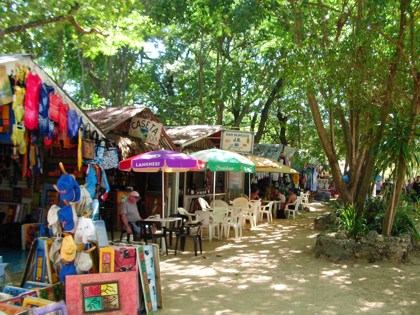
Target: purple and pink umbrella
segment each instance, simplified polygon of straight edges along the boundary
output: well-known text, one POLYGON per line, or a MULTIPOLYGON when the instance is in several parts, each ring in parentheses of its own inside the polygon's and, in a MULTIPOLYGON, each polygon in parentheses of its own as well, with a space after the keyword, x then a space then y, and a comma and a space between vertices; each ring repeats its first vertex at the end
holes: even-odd
POLYGON ((205 166, 205 162, 204 162, 189 155, 179 152, 167 150, 159 150, 157 151, 152 151, 135 156, 119 162, 119 169, 123 171, 148 172, 162 172, 162 217, 164 217, 165 202, 164 185, 164 173, 177 172, 185 172, 191 170, 202 170, 205 166))

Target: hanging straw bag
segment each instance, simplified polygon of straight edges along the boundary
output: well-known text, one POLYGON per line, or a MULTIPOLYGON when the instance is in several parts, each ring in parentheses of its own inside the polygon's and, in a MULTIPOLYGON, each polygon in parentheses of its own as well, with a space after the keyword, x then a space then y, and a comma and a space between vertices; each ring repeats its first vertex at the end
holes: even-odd
POLYGON ((82 142, 82 155, 83 159, 89 160, 93 160, 95 157, 95 141, 93 140, 93 136, 90 130, 90 126, 88 123, 85 128, 83 137, 82 142))

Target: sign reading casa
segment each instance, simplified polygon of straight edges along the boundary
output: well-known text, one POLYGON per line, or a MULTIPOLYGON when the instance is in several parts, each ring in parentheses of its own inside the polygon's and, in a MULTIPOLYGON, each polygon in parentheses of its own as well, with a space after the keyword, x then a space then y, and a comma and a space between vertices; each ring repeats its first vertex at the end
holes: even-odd
POLYGON ((159 144, 160 136, 161 138, 161 133, 163 128, 163 124, 150 120, 139 117, 133 117, 130 124, 130 128, 128 134, 131 136, 142 139, 145 142, 150 143, 155 145, 159 144))

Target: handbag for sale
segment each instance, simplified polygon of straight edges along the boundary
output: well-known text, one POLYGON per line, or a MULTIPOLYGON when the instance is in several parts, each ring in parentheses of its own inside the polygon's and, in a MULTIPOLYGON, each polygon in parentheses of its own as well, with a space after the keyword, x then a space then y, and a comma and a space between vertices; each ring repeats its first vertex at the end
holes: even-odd
POLYGON ((83 137, 82 142, 82 155, 83 159, 92 160, 95 158, 95 141, 93 140, 93 136, 91 133, 89 124, 87 124, 85 128, 83 137))
POLYGON ((103 156, 102 161, 100 164, 105 170, 114 168, 118 168, 119 159, 118 156, 118 152, 116 147, 108 147, 104 152, 103 156))

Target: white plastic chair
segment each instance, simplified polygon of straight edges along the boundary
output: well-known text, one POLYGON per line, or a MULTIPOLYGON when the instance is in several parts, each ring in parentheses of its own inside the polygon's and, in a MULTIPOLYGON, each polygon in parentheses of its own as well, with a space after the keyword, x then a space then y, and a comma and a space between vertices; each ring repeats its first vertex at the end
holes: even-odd
POLYGON ((294 220, 296 216, 296 215, 300 215, 298 211, 302 201, 303 196, 301 194, 300 197, 299 195, 294 203, 287 204, 284 210, 287 217, 290 217, 290 214, 292 214, 294 220))
POLYGON ((204 238, 204 232, 207 231, 209 240, 211 242, 217 228, 218 236, 220 235, 220 230, 219 226, 220 225, 215 222, 215 218, 212 212, 203 210, 197 210, 195 213, 197 221, 201 222, 201 236, 203 240, 204 238))
POLYGON ((203 211, 208 211, 212 210, 212 209, 208 203, 204 198, 200 197, 199 196, 198 201, 200 206, 203 211))
POLYGON ((228 203, 223 200, 219 199, 218 199, 211 201, 210 206, 210 207, 214 208, 215 207, 223 207, 228 208, 228 203))
POLYGON ((191 223, 196 221, 196 215, 188 212, 187 210, 181 207, 179 207, 178 209, 177 207, 177 212, 180 214, 188 216, 189 220, 188 219, 188 223, 191 223))
POLYGON ((274 201, 270 201, 267 205, 261 205, 259 211, 260 222, 261 221, 263 221, 264 215, 265 214, 267 218, 267 223, 269 223, 273 222, 273 213, 272 215, 273 209, 274 201))
POLYGON ((229 215, 225 218, 225 222, 223 224, 223 228, 226 238, 229 238, 230 230, 232 228, 234 229, 235 233, 235 240, 237 240, 239 235, 239 238, 242 238, 242 207, 238 206, 233 206, 229 208, 229 215))
POLYGON ((216 225, 215 229, 217 228, 218 232, 218 236, 217 234, 219 241, 222 237, 223 233, 223 225, 225 222, 227 215, 228 217, 229 209, 226 207, 214 207, 213 209, 213 213, 214 219, 213 224, 216 225))
POLYGON ((249 205, 249 202, 247 198, 241 197, 237 197, 239 198, 236 198, 230 203, 234 206, 244 206, 244 207, 249 205))
POLYGON ((258 200, 251 200, 253 201, 248 201, 248 205, 242 207, 242 217, 243 227, 245 227, 246 223, 249 222, 251 226, 251 229, 255 227, 257 225, 258 219, 259 207, 262 201, 258 200))
POLYGON ((309 203, 310 191, 308 191, 306 192, 301 194, 302 198, 302 203, 301 201, 302 208, 309 206, 310 202, 309 203))

